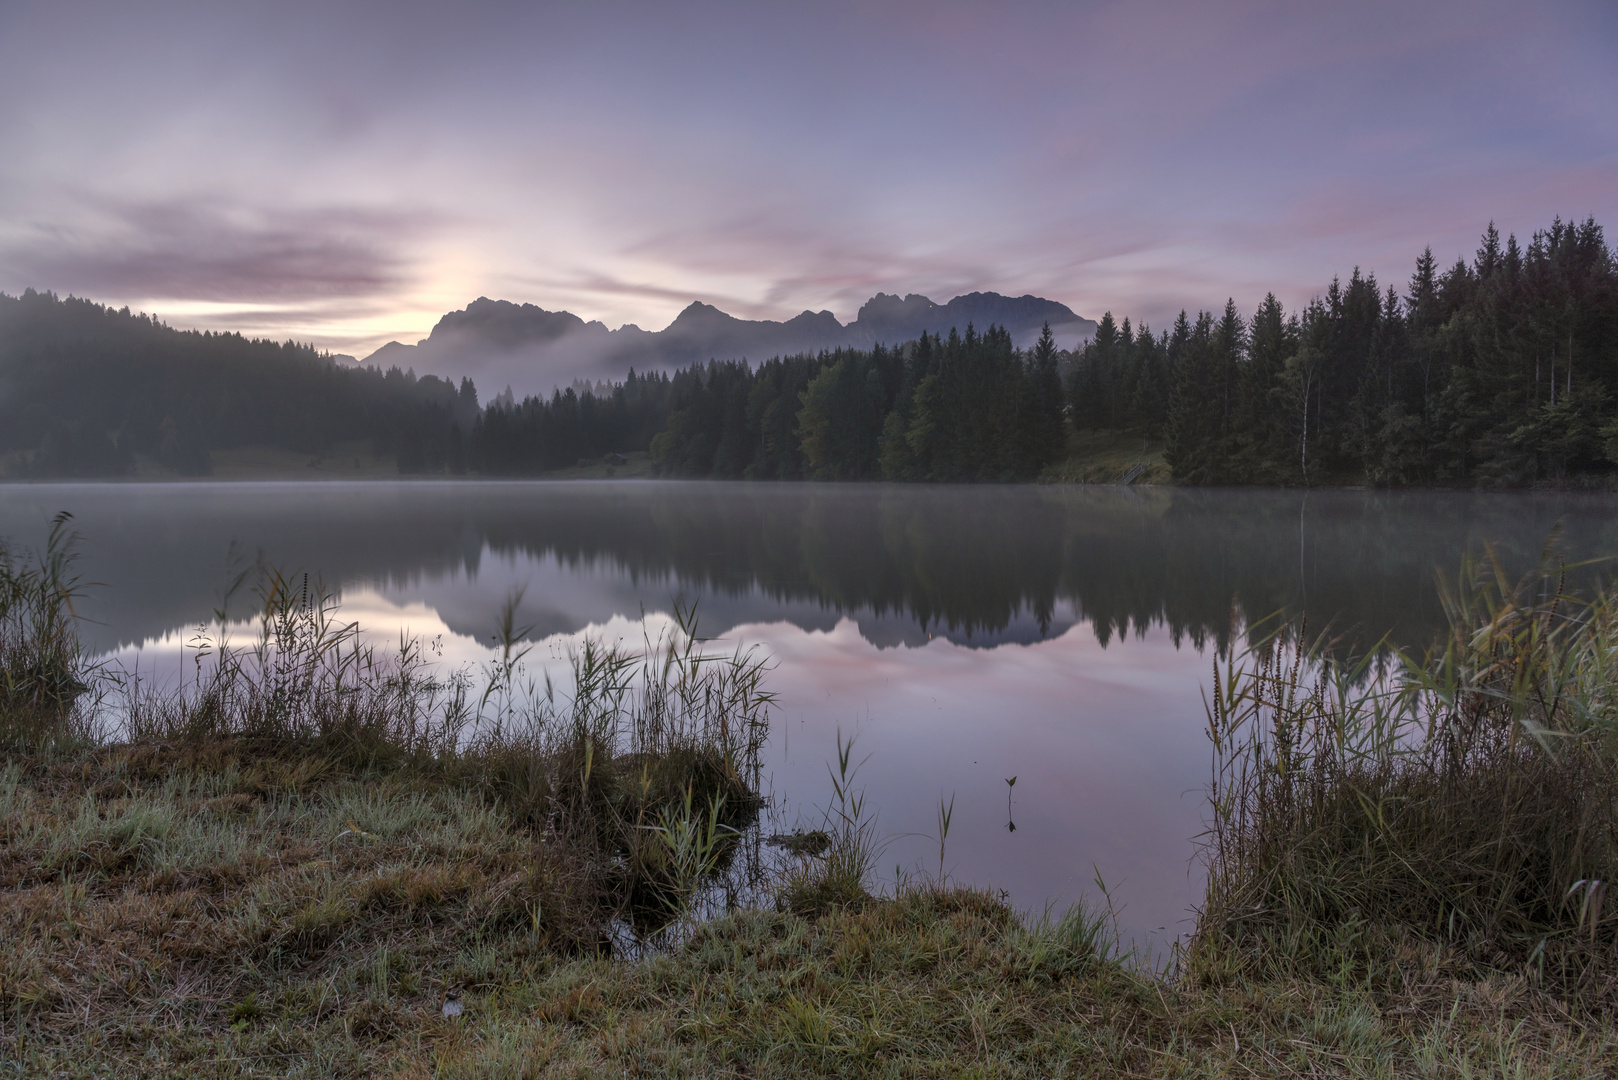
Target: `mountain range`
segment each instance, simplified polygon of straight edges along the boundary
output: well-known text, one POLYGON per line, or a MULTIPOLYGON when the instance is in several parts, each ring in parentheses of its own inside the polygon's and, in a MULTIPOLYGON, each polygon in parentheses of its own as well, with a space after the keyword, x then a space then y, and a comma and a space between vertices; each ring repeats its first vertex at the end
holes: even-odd
POLYGON ((1010 297, 991 292, 972 292, 940 305, 917 293, 902 297, 879 293, 863 305, 853 321, 844 325, 829 311, 805 312, 787 321, 739 319, 703 302, 692 302, 662 331, 647 331, 631 323, 615 330, 568 312, 480 297, 464 309, 443 315, 427 337, 411 345, 392 340, 359 362, 367 366, 408 368, 451 378, 470 376, 489 395, 508 385, 519 398, 580 381, 621 379, 631 367, 639 371, 667 370, 713 359, 765 360, 773 356, 850 346, 866 349, 877 343, 898 344, 921 336, 995 324, 1008 328, 1019 347, 1031 344, 1048 322, 1062 348, 1069 348, 1093 334, 1097 324, 1058 302, 1032 296, 1010 297))

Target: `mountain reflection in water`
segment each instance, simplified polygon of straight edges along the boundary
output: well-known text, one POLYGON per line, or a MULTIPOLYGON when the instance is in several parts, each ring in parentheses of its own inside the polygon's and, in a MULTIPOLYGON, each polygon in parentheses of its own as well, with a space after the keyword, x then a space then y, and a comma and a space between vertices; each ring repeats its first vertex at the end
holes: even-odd
POLYGON ((935 814, 939 798, 957 798, 946 865, 961 879, 1003 887, 1024 907, 1078 897, 1101 871, 1121 903, 1127 933, 1180 932, 1201 888, 1193 859, 1208 765, 1201 692, 1210 672, 1206 653, 1246 619, 1307 609, 1312 625, 1420 646, 1442 623, 1434 576, 1489 541, 1516 571, 1531 568, 1556 524, 1569 563, 1618 553, 1618 501, 1607 495, 1504 493, 795 485, 616 482, 0 485, 0 536, 37 546, 53 513, 68 509, 84 538, 82 570, 94 587, 79 607, 91 648, 150 659, 177 645, 218 607, 232 557, 311 573, 342 594, 345 612, 369 628, 448 639, 446 660, 475 661, 485 650, 502 597, 526 585, 519 623, 531 625, 537 663, 556 663, 585 631, 634 643, 678 601, 698 604, 703 634, 764 646, 779 661, 770 683, 781 694, 770 779, 784 828, 816 825, 837 731, 857 732, 868 792, 889 846, 884 870, 936 867, 935 814))
POLYGON ((924 487, 598 482, 27 485, 0 487, 0 537, 37 544, 52 513, 71 510, 83 535, 86 577, 108 584, 89 599, 92 640, 103 648, 147 640, 206 619, 219 602, 231 547, 281 568, 309 570, 337 589, 360 583, 405 590, 435 576, 475 578, 489 556, 552 560, 565 569, 604 572, 622 584, 585 611, 539 605, 534 636, 569 633, 615 614, 633 614, 646 598, 702 597, 709 631, 784 618, 806 629, 826 629, 846 614, 876 646, 916 645, 937 636, 974 647, 1039 641, 1085 619, 1101 642, 1161 624, 1178 641, 1223 643, 1234 610, 1249 617, 1307 608, 1315 623, 1418 643, 1440 625, 1434 570, 1453 570, 1460 553, 1492 541, 1512 566, 1527 569, 1559 520, 1570 562, 1618 551, 1618 516, 1611 496, 1546 493, 1314 492, 1047 487, 924 487))

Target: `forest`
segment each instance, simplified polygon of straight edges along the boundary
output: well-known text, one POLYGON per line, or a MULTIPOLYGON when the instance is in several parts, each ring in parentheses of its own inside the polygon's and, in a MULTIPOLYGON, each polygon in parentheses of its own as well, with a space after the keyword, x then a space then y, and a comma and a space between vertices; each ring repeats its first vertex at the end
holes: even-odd
POLYGON ((1607 476, 1618 461, 1618 436, 1613 393, 1618 386, 1618 271, 1597 222, 1565 223, 1559 219, 1524 245, 1489 226, 1472 261, 1440 269, 1430 248, 1419 257, 1403 294, 1356 270, 1299 311, 1287 313, 1271 294, 1245 319, 1231 302, 1220 312, 1180 317, 1163 333, 1107 315, 1076 358, 1069 388, 1074 421, 1080 429, 1136 431, 1161 440, 1176 483, 1196 484, 1516 485, 1607 476))
POLYGON ((357 439, 395 459, 400 473, 466 471, 465 436, 480 411, 471 380, 455 385, 435 377, 343 365, 305 345, 246 339, 238 334, 175 330, 143 314, 109 308, 86 300, 26 290, 20 297, 0 296, 0 457, 10 475, 82 478, 126 475, 142 457, 183 476, 208 475, 212 453, 243 446, 271 446, 316 457, 357 439))
POLYGON ((41 292, 0 298, 0 457, 11 475, 98 476, 127 474, 141 456, 176 474, 205 475, 213 452, 254 443, 315 455, 360 439, 406 474, 529 476, 642 451, 659 475, 734 479, 992 482, 1039 479, 1064 460, 1082 433, 1127 434, 1160 446, 1176 484, 1521 485, 1545 482, 1605 482, 1618 462, 1618 268, 1598 223, 1556 221, 1523 244, 1489 226, 1474 257, 1442 270, 1428 248, 1402 291, 1356 269, 1299 310, 1287 312, 1272 293, 1247 317, 1229 300, 1221 311, 1183 312, 1166 331, 1106 313, 1093 337, 1071 353, 1057 348, 1048 328, 1032 348, 1018 349, 1001 326, 920 336, 914 341, 748 361, 718 360, 515 401, 505 394, 480 407, 473 383, 341 364, 309 346, 171 329, 146 316, 41 292))
POLYGON ((1026 355, 1013 347, 1009 333, 993 326, 980 336, 970 324, 964 336, 953 330, 947 338, 925 334, 902 348, 847 349, 775 358, 753 367, 740 360, 694 365, 669 376, 630 377, 604 398, 559 391, 547 403, 532 398, 516 406, 491 405, 473 427, 467 454, 472 467, 489 474, 523 474, 626 449, 649 450, 659 472, 674 476, 749 479, 996 481, 1031 479, 1065 452, 1066 434, 1057 349, 1048 330, 1026 355))
POLYGON ((1607 478, 1618 463, 1618 271, 1599 224, 1557 221, 1523 245, 1489 226, 1472 261, 1440 269, 1430 248, 1419 256, 1404 293, 1356 270, 1298 311, 1288 313, 1272 293, 1247 318, 1229 301, 1221 312, 1183 313, 1162 333, 1105 314, 1094 337, 1073 353, 1057 353, 1048 336, 1024 354, 997 328, 883 348, 689 367, 654 387, 632 380, 612 396, 606 415, 617 418, 641 403, 635 439, 620 421, 590 423, 590 398, 526 402, 520 418, 491 408, 472 433, 470 459, 481 472, 524 472, 618 449, 649 449, 659 470, 668 475, 772 479, 968 481, 1031 479, 1063 456, 1072 432, 1130 432, 1161 444, 1175 482, 1185 484, 1519 485, 1607 478), (485 432, 498 425, 498 446, 485 432))

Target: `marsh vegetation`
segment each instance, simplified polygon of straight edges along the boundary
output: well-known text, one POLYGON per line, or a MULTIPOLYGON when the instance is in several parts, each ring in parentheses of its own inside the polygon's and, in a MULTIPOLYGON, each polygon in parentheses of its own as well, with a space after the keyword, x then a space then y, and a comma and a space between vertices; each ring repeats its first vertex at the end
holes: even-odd
MULTIPOLYGON (((770 699, 763 656, 709 653, 688 619, 633 653, 590 644, 575 654, 570 688, 527 682, 514 603, 499 618, 497 659, 479 673, 439 673, 412 641, 382 655, 306 580, 267 573, 256 580, 257 639, 198 638, 188 680, 162 689, 96 667, 76 644, 71 523, 61 519, 44 554, 0 558, 4 763, 0 767, 0 1057, 23 1075, 1027 1075, 1600 1075, 1618 1049, 1612 1017, 1618 913, 1604 903, 1615 863, 1614 606, 1608 593, 1574 599, 1553 572, 1514 582, 1488 560, 1467 567, 1446 596, 1453 630, 1433 651, 1355 660, 1302 628, 1248 635, 1248 652, 1223 659, 1209 700, 1216 769, 1210 791, 1209 890, 1195 933, 1161 970, 1119 943, 1108 911, 1092 905, 1022 916, 991 894, 925 871, 877 887, 881 842, 863 798, 854 746, 840 740, 827 809, 764 875, 748 857, 770 699)), ((947 842, 950 807, 939 805, 939 844, 947 842)))
POLYGON ((1215 746, 1208 900, 1187 957, 1189 970, 1211 980, 1294 973, 1380 985, 1492 969, 1507 969, 1564 1000, 1606 1011, 1618 986, 1618 912, 1603 904, 1618 871, 1618 613, 1605 590, 1585 600, 1566 595, 1564 572, 1554 567, 1516 581, 1491 557, 1468 563, 1442 593, 1451 618, 1448 637, 1423 655, 1371 653, 1358 661, 1335 659, 1329 639, 1271 635, 1219 672, 1210 701, 1210 736, 1215 746))

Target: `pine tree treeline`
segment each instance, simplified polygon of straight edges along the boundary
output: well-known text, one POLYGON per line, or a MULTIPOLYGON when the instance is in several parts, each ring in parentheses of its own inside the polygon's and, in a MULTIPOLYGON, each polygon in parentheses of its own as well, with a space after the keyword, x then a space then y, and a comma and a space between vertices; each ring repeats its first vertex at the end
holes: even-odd
POLYGON ((1618 461, 1618 419, 1613 410, 1618 383, 1618 269, 1597 222, 1564 223, 1559 219, 1524 246, 1490 226, 1473 260, 1440 271, 1429 248, 1419 259, 1403 295, 1356 271, 1299 312, 1287 314, 1271 294, 1245 319, 1230 302, 1221 314, 1181 315, 1171 330, 1159 333, 1105 316, 1094 339, 1076 354, 1069 387, 1079 429, 1134 432, 1161 439, 1176 482, 1196 484, 1519 484, 1608 473, 1618 461))
POLYGON ((1030 479, 1066 452, 1066 431, 1057 350, 1048 328, 1030 353, 1014 349, 1008 331, 994 326, 980 336, 970 324, 965 335, 923 336, 899 348, 847 349, 775 358, 753 367, 739 360, 692 366, 669 376, 632 376, 605 398, 569 391, 520 403, 491 403, 471 434, 469 458, 475 468, 488 473, 534 473, 626 450, 649 449, 659 472, 671 476, 757 479, 981 481, 1030 479))
POLYGON ((362 439, 406 473, 533 475, 621 454, 648 451, 660 475, 781 480, 1007 481, 1031 479, 1067 456, 1073 432, 1126 432, 1162 443, 1175 482, 1187 484, 1515 485, 1611 475, 1618 462, 1618 265, 1594 219, 1575 225, 1557 220, 1524 246, 1490 226, 1474 258, 1441 270, 1428 249, 1401 293, 1356 270, 1299 311, 1288 313, 1271 294, 1247 317, 1231 302, 1160 331, 1106 314, 1092 339, 1071 354, 1057 350, 1048 328, 1032 349, 1018 350, 1003 327, 931 335, 900 345, 701 364, 670 374, 635 374, 616 384, 585 384, 518 402, 503 394, 480 409, 474 384, 338 364, 307 346, 175 330, 140 315, 32 291, 0 299, 0 466, 30 475, 99 476, 129 472, 138 454, 183 474, 204 474, 212 451, 259 444, 313 454, 362 439))
POLYGON ((623 450, 644 449, 663 422, 669 391, 669 376, 655 374, 638 377, 632 370, 625 381, 604 394, 571 388, 555 392, 549 400, 531 396, 519 403, 503 397, 491 401, 471 427, 467 457, 471 468, 487 475, 530 475, 571 466, 623 450))

